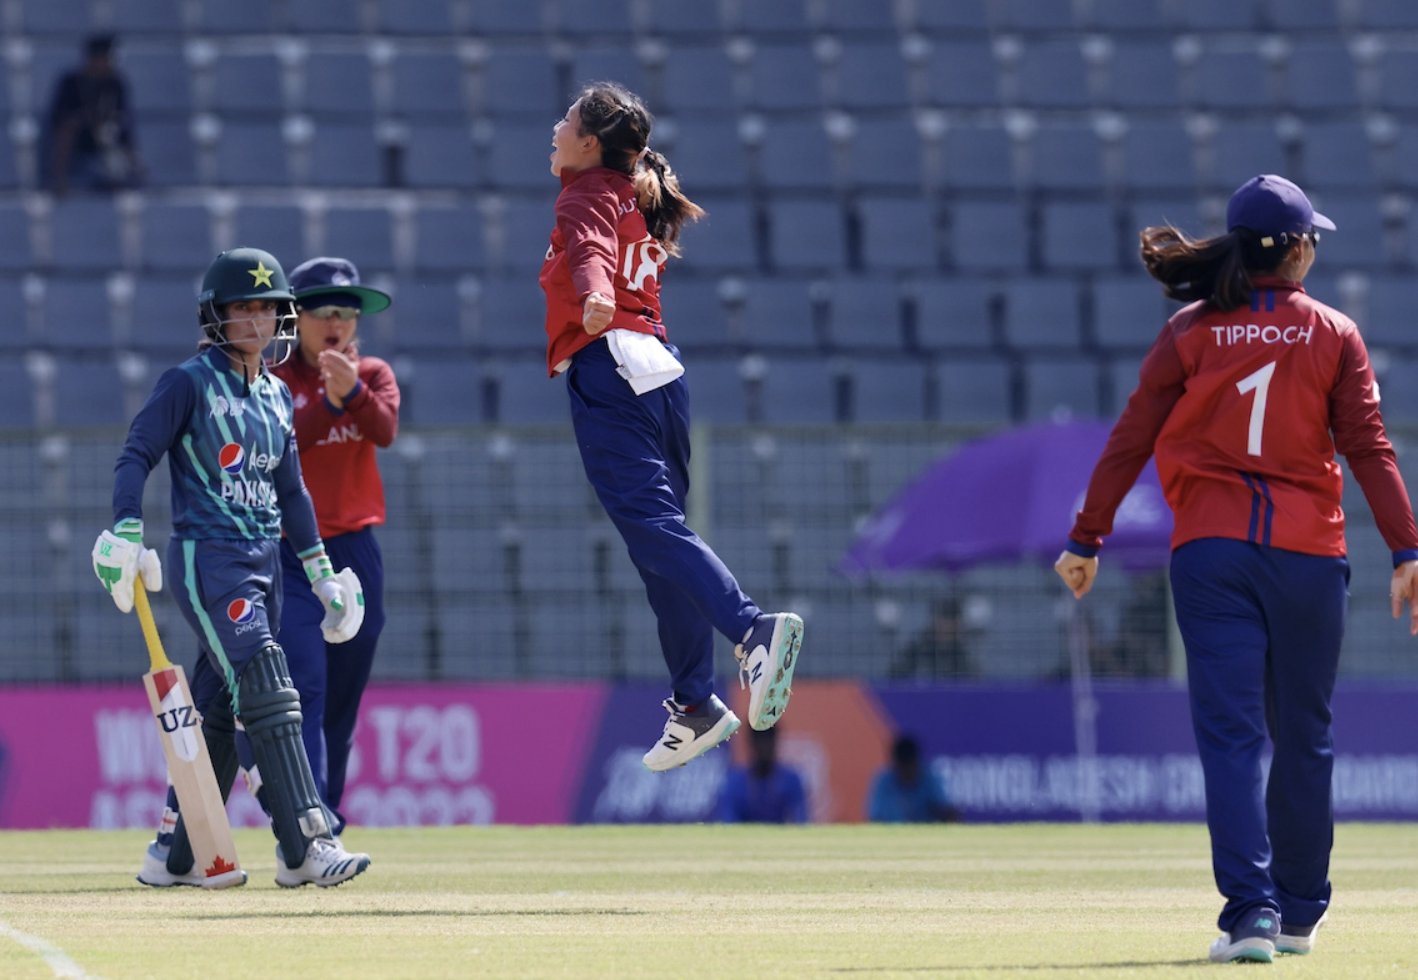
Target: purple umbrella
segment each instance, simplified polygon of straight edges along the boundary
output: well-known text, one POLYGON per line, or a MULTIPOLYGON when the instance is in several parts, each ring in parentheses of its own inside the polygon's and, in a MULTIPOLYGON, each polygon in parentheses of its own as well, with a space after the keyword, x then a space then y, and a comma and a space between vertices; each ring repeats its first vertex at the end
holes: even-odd
MULTIPOLYGON (((1004 431, 971 442, 929 468, 870 519, 839 568, 850 577, 881 571, 924 569, 961 570, 991 562, 1037 561, 1051 565, 1063 548, 1077 510, 1081 507, 1090 474, 1104 447, 1112 425, 1099 421, 1077 421, 1062 424, 1042 423, 1004 431)), ((1106 562, 1137 571, 1164 567, 1169 558, 1172 517, 1163 497, 1154 464, 1150 460, 1116 515, 1114 530, 1100 552, 1106 562)))

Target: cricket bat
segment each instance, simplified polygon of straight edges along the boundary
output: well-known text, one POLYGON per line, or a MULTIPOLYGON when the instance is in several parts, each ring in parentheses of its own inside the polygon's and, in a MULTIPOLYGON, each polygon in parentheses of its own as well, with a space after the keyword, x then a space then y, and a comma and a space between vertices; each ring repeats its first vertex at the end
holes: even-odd
POLYGON ((240 868, 223 799, 216 779, 184 669, 168 660, 155 625, 141 575, 135 580, 134 601, 150 657, 150 671, 142 677, 165 753, 169 777, 174 788, 198 869, 203 877, 203 887, 215 889, 244 884, 247 876, 240 868))

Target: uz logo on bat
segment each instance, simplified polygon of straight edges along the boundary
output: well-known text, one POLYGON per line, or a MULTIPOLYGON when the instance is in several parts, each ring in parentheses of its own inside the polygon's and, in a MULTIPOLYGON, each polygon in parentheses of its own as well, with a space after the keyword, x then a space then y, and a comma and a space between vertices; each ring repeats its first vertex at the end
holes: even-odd
POLYGON ((164 731, 169 734, 177 732, 180 728, 190 728, 198 726, 198 720, 194 708, 190 705, 181 705, 160 713, 155 716, 164 731))

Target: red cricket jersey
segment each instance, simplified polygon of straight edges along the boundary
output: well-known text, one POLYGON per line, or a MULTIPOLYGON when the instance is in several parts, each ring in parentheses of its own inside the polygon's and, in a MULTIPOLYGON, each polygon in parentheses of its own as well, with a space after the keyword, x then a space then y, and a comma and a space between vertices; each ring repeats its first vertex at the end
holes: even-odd
POLYGON ((659 299, 659 276, 669 254, 648 232, 630 177, 608 168, 599 167, 561 174, 562 189, 555 206, 555 224, 539 279, 547 300, 548 372, 553 376, 557 365, 598 338, 585 332, 582 321, 584 299, 593 291, 615 300, 616 310, 607 329, 624 328, 664 338, 659 299))
POLYGON ((359 357, 357 386, 340 411, 325 398, 324 385, 317 367, 307 364, 299 351, 273 372, 290 386, 293 398, 296 438, 304 480, 313 502, 322 539, 385 522, 385 500, 374 448, 390 446, 397 432, 400 394, 391 366, 377 357, 359 357))
POLYGON ((1149 457, 1155 453, 1162 486, 1175 519, 1172 547, 1206 537, 1238 539, 1306 554, 1336 556, 1345 554, 1342 475, 1334 453, 1343 454, 1371 505, 1378 528, 1395 556, 1418 548, 1418 529, 1379 410, 1379 394, 1366 349, 1353 320, 1306 295, 1299 283, 1264 277, 1255 279, 1251 305, 1223 312, 1202 301, 1183 308, 1169 320, 1141 365, 1139 384, 1115 426, 1093 473, 1084 505, 1069 536, 1086 550, 1097 548, 1112 529, 1114 513, 1149 457))

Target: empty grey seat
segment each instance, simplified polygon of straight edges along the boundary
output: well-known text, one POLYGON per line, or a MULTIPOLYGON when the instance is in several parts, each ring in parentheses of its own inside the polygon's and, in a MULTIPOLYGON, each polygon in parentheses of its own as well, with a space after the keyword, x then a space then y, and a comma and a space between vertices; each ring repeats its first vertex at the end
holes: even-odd
POLYGON ((1186 4, 1178 5, 1173 12, 1181 27, 1201 31, 1234 32, 1254 29, 1260 26, 1260 0, 1189 0, 1186 4))
MULTIPOLYGON (((1204 219, 1196 198, 1188 196, 1150 196, 1137 198, 1129 209, 1130 220, 1126 224, 1129 233, 1138 232, 1149 226, 1171 225, 1194 237, 1208 237, 1226 230, 1210 223, 1204 219)), ((1130 247, 1129 254, 1136 254, 1130 247)))
POLYGON ((967 360, 952 358, 937 364, 937 386, 940 422, 957 424, 997 424, 1010 421, 1013 414, 1012 377, 1007 361, 992 359, 967 360))
POLYGON ((1054 32, 1069 30, 1073 27, 1073 5, 1068 3, 1041 4, 1034 0, 997 0, 989 6, 991 23, 995 28, 1025 32, 1031 31, 1054 32))
POLYGON ((579 91, 582 86, 592 82, 613 80, 625 86, 634 92, 643 92, 645 88, 645 72, 635 49, 627 38, 623 43, 613 44, 591 43, 576 46, 573 50, 570 69, 570 81, 574 91, 579 91))
POLYGON ((1418 359, 1410 355, 1398 354, 1389 359, 1387 370, 1378 378, 1382 395, 1381 409, 1385 422, 1390 425, 1410 425, 1418 423, 1418 389, 1408 381, 1418 373, 1418 359))
POLYGON ((28 329, 28 304, 22 279, 18 276, 6 275, 0 277, 0 308, 11 311, 10 329, 0 330, 0 350, 11 356, 27 352, 33 340, 28 329))
POLYGON ((373 127, 368 123, 345 123, 326 121, 316 124, 314 138, 310 146, 310 165, 309 182, 319 186, 350 188, 369 188, 386 186, 382 149, 376 139, 373 127))
MULTIPOLYGON (((456 26, 452 14, 455 5, 444 3, 420 3, 410 4, 400 3, 395 0, 380 0, 375 4, 377 28, 380 32, 397 35, 425 35, 438 38, 446 38, 453 36, 456 26)), ((491 6, 487 4, 474 4, 475 7, 491 6)))
POLYGON ((130 335, 126 345, 149 356, 157 368, 172 366, 194 353, 200 336, 198 324, 198 303, 199 279, 206 265, 198 258, 191 273, 185 276, 149 274, 136 284, 132 302, 130 335))
POLYGON ((360 269, 366 279, 372 271, 391 269, 394 265, 391 216, 387 209, 380 207, 337 207, 327 211, 324 217, 324 239, 321 251, 325 254, 349 257, 360 269))
MULTIPOLYGON (((34 386, 24 364, 11 359, 0 361, 0 428, 20 430, 32 429, 36 421, 34 386)), ((24 522, 14 522, 10 532, 17 533, 23 530, 24 522)), ((18 568, 20 563, 13 563, 18 568)))
MULTIPOLYGON (((488 597, 476 592, 470 597, 452 598, 440 607, 440 665, 445 677, 473 681, 502 681, 525 678, 530 675, 531 665, 519 644, 518 610, 501 597, 488 597), (475 636, 478 642, 469 642, 475 636)), ((529 5, 477 4, 474 9, 532 9, 529 5)))
POLYGON ((1107 103, 1126 109, 1160 108, 1175 109, 1180 103, 1180 76, 1170 41, 1131 40, 1126 44, 1115 44, 1107 75, 1109 81, 1106 99, 1107 103))
POLYGON ((750 35, 785 34, 799 37, 807 35, 811 29, 806 3, 801 0, 784 0, 784 2, 769 4, 745 4, 734 11, 738 16, 737 22, 726 25, 731 28, 738 28, 750 35))
POLYGON ((139 135, 139 148, 146 168, 145 181, 149 187, 182 187, 196 185, 198 181, 196 151, 191 138, 189 123, 185 120, 171 121, 158 119, 142 122, 139 135))
POLYGON ((938 266, 937 226, 932 209, 918 199, 875 197, 864 196, 859 199, 858 214, 861 223, 862 265, 869 270, 935 270, 938 266))
POLYGON ((412 368, 406 375, 401 373, 401 420, 413 426, 468 425, 482 421, 480 407, 480 383, 483 372, 475 360, 446 353, 434 358, 421 358, 412 362, 412 368))
POLYGON ((693 199, 703 192, 739 193, 748 185, 748 155, 739 137, 737 122, 733 117, 705 117, 695 119, 692 125, 679 128, 667 154, 685 192, 693 199))
POLYGON ((246 204, 238 207, 233 216, 231 241, 218 243, 222 249, 246 246, 262 248, 276 256, 288 273, 308 256, 306 244, 306 219, 302 211, 293 206, 255 205, 246 204))
POLYGON ((1109 359, 1103 369, 1103 381, 1106 391, 1106 397, 1101 407, 1105 417, 1114 418, 1121 414, 1133 392, 1137 389, 1140 380, 1141 356, 1116 356, 1109 359))
POLYGON ((1103 203, 1063 201, 1045 204, 1042 217, 1042 256, 1045 267, 1051 270, 1082 271, 1104 271, 1117 269, 1120 258, 1120 243, 1116 218, 1111 208, 1103 203))
POLYGON ((1102 143, 1091 125, 1084 123, 1046 123, 1038 127, 1029 143, 1031 162, 1030 178, 1033 185, 1047 191, 1074 191, 1100 193, 1106 182, 1102 143))
MULTIPOLYGON (((982 37, 977 40, 948 41, 940 40, 934 42, 927 65, 927 93, 931 103, 947 107, 982 108, 994 106, 999 98, 997 67, 989 39, 982 37)), ((930 3, 929 7, 945 6, 930 3)))
POLYGON ((217 184, 225 186, 285 186, 291 183, 290 163, 281 123, 271 121, 251 121, 247 122, 226 120, 222 123, 215 154, 217 184))
POLYGON ((131 37, 158 35, 169 35, 183 32, 186 28, 185 12, 187 5, 181 0, 111 0, 112 14, 112 23, 121 26, 125 35, 131 37))
POLYGON ((52 249, 51 262, 53 268, 62 271, 105 271, 128 264, 121 246, 119 217, 112 197, 68 197, 57 201, 50 216, 52 249))
POLYGON ((1410 30, 1418 28, 1418 8, 1404 0, 1358 0, 1353 6, 1353 22, 1356 27, 1362 29, 1382 31, 1393 29, 1410 30))
MULTIPOLYGON (((288 28, 292 33, 319 37, 329 34, 351 34, 359 32, 362 28, 363 18, 353 15, 347 0, 302 0, 302 2, 287 4, 284 12, 288 28)), ((419 10, 407 10, 406 20, 417 21, 424 7, 443 9, 444 4, 417 5, 419 10)))
POLYGON ((922 364, 908 360, 886 362, 863 359, 853 362, 850 373, 852 395, 850 419, 856 422, 918 422, 926 420, 926 368, 922 364))
POLYGON ((1341 231, 1323 235, 1322 247, 1325 251, 1323 262, 1326 267, 1336 271, 1346 268, 1380 267, 1391 264, 1392 260, 1387 251, 1385 243, 1386 235, 1380 207, 1381 202, 1371 195, 1355 194, 1316 194, 1313 199, 1318 210, 1332 218, 1341 231))
POLYGON ((923 172, 921 142, 913 121, 908 118, 868 118, 857 119, 849 151, 849 181, 857 188, 919 190, 923 182, 923 172))
POLYGON ((1084 26, 1108 32, 1138 32, 1161 33, 1169 26, 1164 8, 1168 6, 1167 0, 1092 0, 1090 7, 1090 20, 1084 26))
POLYGON ((788 271, 835 270, 846 266, 845 218, 841 210, 832 200, 806 199, 780 199, 772 202, 769 209, 770 253, 775 268, 788 271))
POLYGON ((1028 239, 1024 212, 1017 202, 984 202, 960 201, 951 208, 950 229, 951 256, 957 269, 969 271, 1014 271, 1028 266, 1028 239))
POLYGON ((710 421, 722 424, 742 424, 748 420, 746 391, 740 368, 740 361, 736 358, 716 358, 703 355, 686 356, 686 371, 684 378, 690 394, 693 417, 699 421, 710 421))
POLYGON ((822 122, 814 118, 806 120, 784 120, 768 128, 759 150, 759 176, 768 187, 777 190, 826 190, 833 185, 833 173, 831 163, 833 156, 832 145, 822 122))
POLYGON ((1018 279, 1007 284, 1005 292, 1005 336, 1011 346, 1025 350, 1050 349, 1078 349, 1081 343, 1080 308, 1077 283, 1075 279, 1018 279))
POLYGON ((878 110, 903 109, 909 106, 911 101, 905 64, 898 44, 861 41, 844 46, 834 75, 836 102, 853 110, 878 110))
POLYGON ((140 143, 146 151, 149 120, 163 115, 184 117, 192 110, 191 71, 181 50, 177 46, 165 45, 158 47, 134 45, 131 50, 125 45, 119 49, 118 63, 129 82, 130 107, 135 116, 144 121, 138 126, 140 143))
POLYGON ((1148 349, 1177 305, 1165 298, 1160 284, 1140 275, 1101 277, 1093 282, 1093 335, 1098 345, 1112 350, 1141 351, 1148 349))
POLYGON ((1192 102, 1200 108, 1227 111, 1238 111, 1265 107, 1274 103, 1268 66, 1259 49, 1259 39, 1248 37, 1206 44, 1190 70, 1192 102))
POLYGON ((1025 44, 1017 68, 1017 99, 1020 104, 1040 108, 1064 108, 1079 109, 1087 107, 1092 100, 1089 84, 1089 72, 1079 40, 1071 38, 1062 40, 1042 40, 1025 44))
POLYGON ((157 202, 150 202, 141 213, 143 268, 192 274, 215 255, 209 211, 205 206, 157 202))
POLYGON ((1255 121, 1223 118, 1218 121, 1213 141, 1214 168, 1209 177, 1208 186, 1228 194, 1243 182, 1259 173, 1283 174, 1295 172, 1274 121, 1267 118, 1255 121))
POLYGON ((499 234, 493 236, 498 251, 490 259, 490 264, 504 274, 520 278, 537 293, 537 277, 547 251, 555 218, 550 200, 544 197, 539 199, 518 200, 504 199, 499 218, 499 234))
POLYGON ((398 116, 409 118, 461 118, 467 115, 464 68, 456 53, 450 50, 426 50, 401 48, 392 63, 392 92, 391 109, 398 116))
MULTIPOLYGON (((368 55, 364 51, 328 50, 317 47, 312 49, 304 63, 304 85, 303 108, 317 119, 358 117, 372 119, 374 111, 373 81, 374 71, 368 55)), ((442 5, 412 5, 438 7, 442 5)))
MULTIPOLYGON (((663 65, 662 95, 665 113, 694 113, 695 123, 691 130, 703 124, 703 114, 725 114, 734 112, 736 105, 734 82, 735 70, 722 44, 702 46, 673 46, 663 65)), ((692 3, 652 4, 654 9, 711 7, 692 3)))
POLYGON ((1383 108, 1401 110, 1411 110, 1418 106, 1418 50, 1391 47, 1381 49, 1377 62, 1378 93, 1376 102, 1383 108))
POLYGON ((271 53, 220 51, 212 69, 213 79, 206 107, 223 116, 237 114, 252 115, 267 118, 278 116, 285 109, 281 81, 282 68, 276 55, 271 53))
POLYGON ((662 320, 666 327, 669 341, 684 351, 687 359, 696 358, 698 351, 721 351, 731 344, 727 313, 721 296, 719 280, 713 279, 682 280, 677 277, 672 286, 661 294, 662 320))
POLYGON ((744 284, 744 297, 739 322, 741 342, 754 349, 791 349, 803 351, 815 349, 817 344, 809 286, 805 280, 777 277, 748 279, 744 284))
MULTIPOLYGON (((529 115, 539 121, 553 121, 561 116, 569 103, 570 93, 560 91, 557 69, 546 46, 540 44, 527 47, 500 45, 493 47, 482 74, 482 111, 495 116, 517 114, 529 115)), ((550 144, 549 132, 546 140, 550 144)))
POLYGON ((107 352, 115 346, 115 338, 111 321, 112 305, 109 300, 106 281, 102 276, 79 278, 50 278, 46 280, 43 300, 40 305, 40 339, 44 346, 71 354, 107 352))
POLYGON ((15 271, 27 271, 34 263, 36 258, 31 248, 30 220, 25 208, 19 203, 0 202, 0 269, 15 271))
POLYGON ((828 307, 828 335, 831 345, 883 354, 900 353, 904 348, 904 338, 901 296, 894 280, 887 277, 834 278, 831 283, 831 292, 828 307))
POLYGON ((552 126, 544 120, 533 122, 504 121, 496 123, 488 149, 488 168, 483 178, 490 187, 514 190, 554 192, 557 187, 556 178, 551 176, 548 169, 552 147, 552 126))
POLYGON ((1041 420, 1059 417, 1090 418, 1100 417, 1100 394, 1098 366, 1094 360, 1084 357, 1050 357, 1043 359, 1032 359, 1025 364, 1025 416, 1027 420, 1041 420))
POLYGON ((479 343, 492 351, 517 352, 528 355, 545 350, 546 345, 544 297, 536 282, 521 278, 490 277, 482 280, 479 303, 479 343))
POLYGON ((112 424, 112 420, 129 416, 124 386, 113 360, 90 361, 60 358, 56 360, 57 371, 54 383, 55 422, 60 426, 92 426, 112 424))
POLYGON ((274 0, 253 0, 239 4, 233 4, 220 0, 198 0, 195 21, 192 28, 198 32, 225 34, 272 34, 281 31, 274 12, 274 0))
POLYGON ((80 59, 80 53, 75 45, 68 41, 61 44, 47 38, 33 43, 29 68, 30 86, 30 109, 41 120, 45 119, 58 82, 65 73, 78 67, 80 59))
POLYGON ((1194 146, 1182 120, 1178 118, 1133 120, 1121 139, 1121 178, 1124 187, 1150 192, 1165 190, 1193 192, 1197 179, 1194 161, 1194 146))
MULTIPOLYGON (((1347 45, 1341 37, 1297 38, 1292 44, 1287 62, 1285 90, 1288 104, 1299 111, 1343 111, 1357 108, 1360 103, 1355 65, 1347 45)), ((1288 19, 1292 4, 1287 4, 1285 14, 1288 19)), ((1331 0, 1323 0, 1332 7, 1331 0)))
POLYGON ((1341 120, 1316 122, 1306 125, 1299 155, 1301 166, 1299 178, 1310 193, 1332 189, 1377 192, 1379 183, 1375 148, 1369 138, 1365 125, 1361 121, 1341 120))
POLYGON ((750 206, 741 199, 695 199, 707 210, 707 216, 684 230, 680 242, 683 249, 685 267, 697 272, 757 269, 761 268, 761 260, 757 250, 750 206))
POLYGON ((993 344, 993 329, 991 307, 996 302, 996 295, 991 285, 975 277, 963 278, 931 278, 920 282, 916 291, 915 342, 924 350, 932 352, 960 349, 985 349, 993 344))
POLYGON ((898 29, 892 5, 879 3, 875 0, 828 0, 821 6, 822 26, 828 30, 843 33, 850 37, 870 32, 890 32, 898 29))
POLYGON ((844 421, 838 396, 839 378, 822 359, 800 359, 780 356, 770 359, 762 387, 762 421, 769 424, 828 423, 844 421))
POLYGON ((606 34, 609 25, 631 25, 635 24, 638 5, 631 0, 554 0, 549 6, 549 11, 558 29, 571 36, 606 34))
POLYGON ((806 110, 819 108, 822 104, 822 82, 818 64, 811 48, 805 43, 762 43, 755 46, 750 69, 750 86, 749 105, 767 111, 806 110))
POLYGON ((389 312, 380 315, 380 319, 386 321, 392 318, 392 340, 398 351, 434 355, 443 350, 454 357, 467 340, 463 333, 463 303, 455 282, 445 279, 401 279, 398 283, 393 304, 389 312))
POLYGON ((458 273, 476 270, 483 262, 482 219, 477 207, 469 205, 457 205, 449 207, 422 207, 414 213, 414 264, 417 269, 432 272, 458 273))
POLYGON ((563 424, 570 433, 570 411, 564 374, 548 379, 544 355, 522 359, 485 362, 484 377, 494 380, 496 394, 492 400, 493 416, 483 421, 501 424, 563 424))
POLYGON ((969 33, 985 33, 990 26, 987 16, 988 6, 984 4, 958 3, 922 3, 911 6, 912 26, 928 32, 969 33))
POLYGON ((65 35, 90 31, 97 27, 93 2, 89 0, 22 0, 18 7, 20 18, 20 34, 58 34, 65 35))
MULTIPOLYGON (((1377 276, 1370 281, 1367 294, 1366 313, 1360 327, 1366 342, 1371 347, 1412 347, 1415 340, 1412 318, 1412 300, 1418 281, 1412 277, 1377 276)), ((1385 412, 1388 406, 1390 387, 1385 387, 1383 391, 1385 412)))
POLYGON ((947 129, 942 144, 942 168, 940 179, 942 189, 951 192, 986 190, 1012 191, 1015 187, 1012 140, 1003 127, 995 123, 964 123, 947 129))

